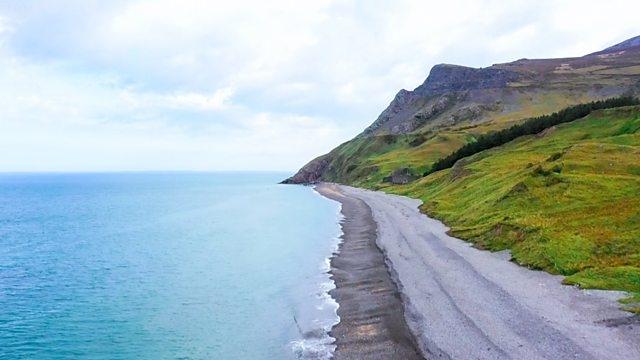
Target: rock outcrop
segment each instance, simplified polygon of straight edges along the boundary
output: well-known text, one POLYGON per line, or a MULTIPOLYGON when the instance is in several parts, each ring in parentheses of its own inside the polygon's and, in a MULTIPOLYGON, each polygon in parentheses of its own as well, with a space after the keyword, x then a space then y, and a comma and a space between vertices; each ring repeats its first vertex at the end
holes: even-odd
POLYGON ((408 184, 408 183, 413 181, 419 178, 419 176, 415 174, 408 168, 401 168, 396 170, 389 176, 384 178, 383 181, 398 185, 408 184))
POLYGON ((289 178, 282 181, 281 184, 311 184, 316 183, 322 180, 322 176, 326 168, 329 164, 331 160, 330 154, 326 154, 315 159, 308 163, 293 176, 289 178))
POLYGON ((437 94, 451 93, 452 92, 506 87, 509 82, 515 81, 521 79, 523 75, 514 71, 498 68, 474 68, 456 65, 445 64, 441 64, 433 67, 424 83, 413 91, 422 96, 429 96, 437 94))

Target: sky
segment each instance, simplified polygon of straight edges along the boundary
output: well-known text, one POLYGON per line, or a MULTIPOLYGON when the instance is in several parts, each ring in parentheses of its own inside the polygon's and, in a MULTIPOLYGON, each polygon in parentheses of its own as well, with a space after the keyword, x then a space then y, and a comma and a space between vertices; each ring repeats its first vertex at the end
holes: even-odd
POLYGON ((608 0, 605 7, 601 1, 546 0, 532 1, 408 0, 386 1, 273 1, 245 0, 223 1, 178 0, 134 1, 0 0, 0 172, 40 171, 269 170, 294 171, 309 160, 352 138, 373 121, 401 88, 412 90, 423 82, 433 64, 450 63, 478 67, 525 58, 580 56, 603 48, 640 34, 640 1, 608 0))

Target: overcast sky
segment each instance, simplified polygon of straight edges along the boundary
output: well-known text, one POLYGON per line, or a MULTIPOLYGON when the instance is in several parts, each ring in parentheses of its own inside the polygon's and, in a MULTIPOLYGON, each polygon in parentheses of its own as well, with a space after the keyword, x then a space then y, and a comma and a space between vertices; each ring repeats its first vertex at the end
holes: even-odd
POLYGON ((0 171, 221 170, 293 170, 360 132, 378 116, 400 88, 412 89, 422 83, 432 65, 445 62, 478 67, 524 58, 575 56, 593 52, 640 33, 640 1, 508 1, 408 1, 208 1, 194 0, 164 1, 10 1, 0 0, 0 171))

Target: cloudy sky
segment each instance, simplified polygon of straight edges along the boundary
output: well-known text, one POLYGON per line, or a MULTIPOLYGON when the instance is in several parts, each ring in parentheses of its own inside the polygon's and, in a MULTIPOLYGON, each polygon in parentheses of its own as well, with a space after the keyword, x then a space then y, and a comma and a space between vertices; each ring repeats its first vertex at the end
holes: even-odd
POLYGON ((479 67, 522 58, 573 56, 589 53, 640 34, 638 1, 570 1, 468 1, 322 1, 264 1, 240 0, 226 1, 172 0, 142 1, 52 1, 0 1, 0 171, 221 170, 293 170, 358 133, 376 118, 400 88, 413 89, 423 81, 432 65, 445 62, 479 67))

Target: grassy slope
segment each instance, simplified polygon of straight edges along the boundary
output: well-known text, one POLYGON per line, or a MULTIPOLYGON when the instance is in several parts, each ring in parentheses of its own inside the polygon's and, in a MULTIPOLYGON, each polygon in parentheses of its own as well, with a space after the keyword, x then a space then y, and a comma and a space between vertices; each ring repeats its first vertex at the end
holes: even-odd
MULTIPOLYGON (((556 127, 542 136, 523 137, 501 147, 482 152, 458 162, 454 168, 438 172, 408 185, 383 187, 385 191, 397 193, 424 200, 423 210, 449 224, 453 235, 470 240, 480 247, 494 250, 511 249, 514 259, 521 264, 568 276, 565 282, 589 288, 617 289, 640 293, 640 106, 596 112, 583 119, 556 127)), ((374 159, 393 158, 389 153, 374 159)), ((372 185, 362 182, 355 185, 372 185)))
POLYGON ((505 89, 484 89, 479 92, 471 92, 459 99, 460 103, 427 122, 411 134, 395 136, 375 136, 367 140, 357 138, 336 148, 333 153, 339 160, 332 162, 330 170, 323 179, 370 188, 380 188, 383 178, 401 168, 407 168, 420 175, 435 161, 445 155, 454 151, 466 142, 471 141, 477 136, 488 132, 505 128, 529 118, 552 113, 570 106, 619 95, 624 88, 640 91, 640 69, 637 53, 632 52, 625 55, 604 59, 590 58, 535 60, 502 64, 502 68, 512 69, 517 68, 526 72, 532 71, 542 75, 534 79, 511 83, 505 89), (450 121, 461 108, 473 107, 479 104, 500 106, 483 110, 479 117, 473 119, 450 121), (421 137, 427 140, 418 146, 415 140, 421 137))
POLYGON ((473 241, 479 246, 495 250, 510 248, 515 259, 525 265, 567 275, 566 282, 588 287, 636 291, 635 303, 640 303, 640 184, 640 163, 638 121, 639 109, 601 112, 574 123, 563 125, 543 138, 528 137, 463 160, 456 168, 436 173, 406 186, 389 186, 382 179, 402 167, 420 175, 437 160, 484 133, 505 128, 524 119, 551 113, 568 106, 614 96, 606 91, 600 93, 589 90, 596 84, 615 89, 631 87, 638 80, 627 75, 640 75, 636 57, 630 57, 619 63, 607 61, 596 66, 557 69, 541 83, 539 79, 529 83, 511 83, 509 91, 501 90, 494 95, 487 89, 480 98, 493 97, 505 106, 494 111, 489 110, 472 122, 462 121, 452 125, 445 121, 431 121, 413 133, 395 136, 385 135, 354 139, 333 150, 334 159, 324 176, 325 180, 399 193, 426 200, 423 210, 451 225, 453 235, 473 241))
POLYGON ((473 124, 463 123, 438 129, 424 128, 410 134, 398 135, 380 135, 367 138, 357 138, 338 147, 334 152, 338 157, 324 180, 351 184, 355 186, 377 189, 383 186, 382 179, 399 168, 408 168, 417 174, 421 174, 437 160, 451 153, 479 135, 505 128, 532 117, 548 114, 570 106, 595 100, 596 98, 583 95, 571 95, 565 91, 546 90, 539 93, 531 91, 516 95, 511 100, 517 103, 514 110, 503 113, 490 112, 484 115, 492 121, 473 124))

